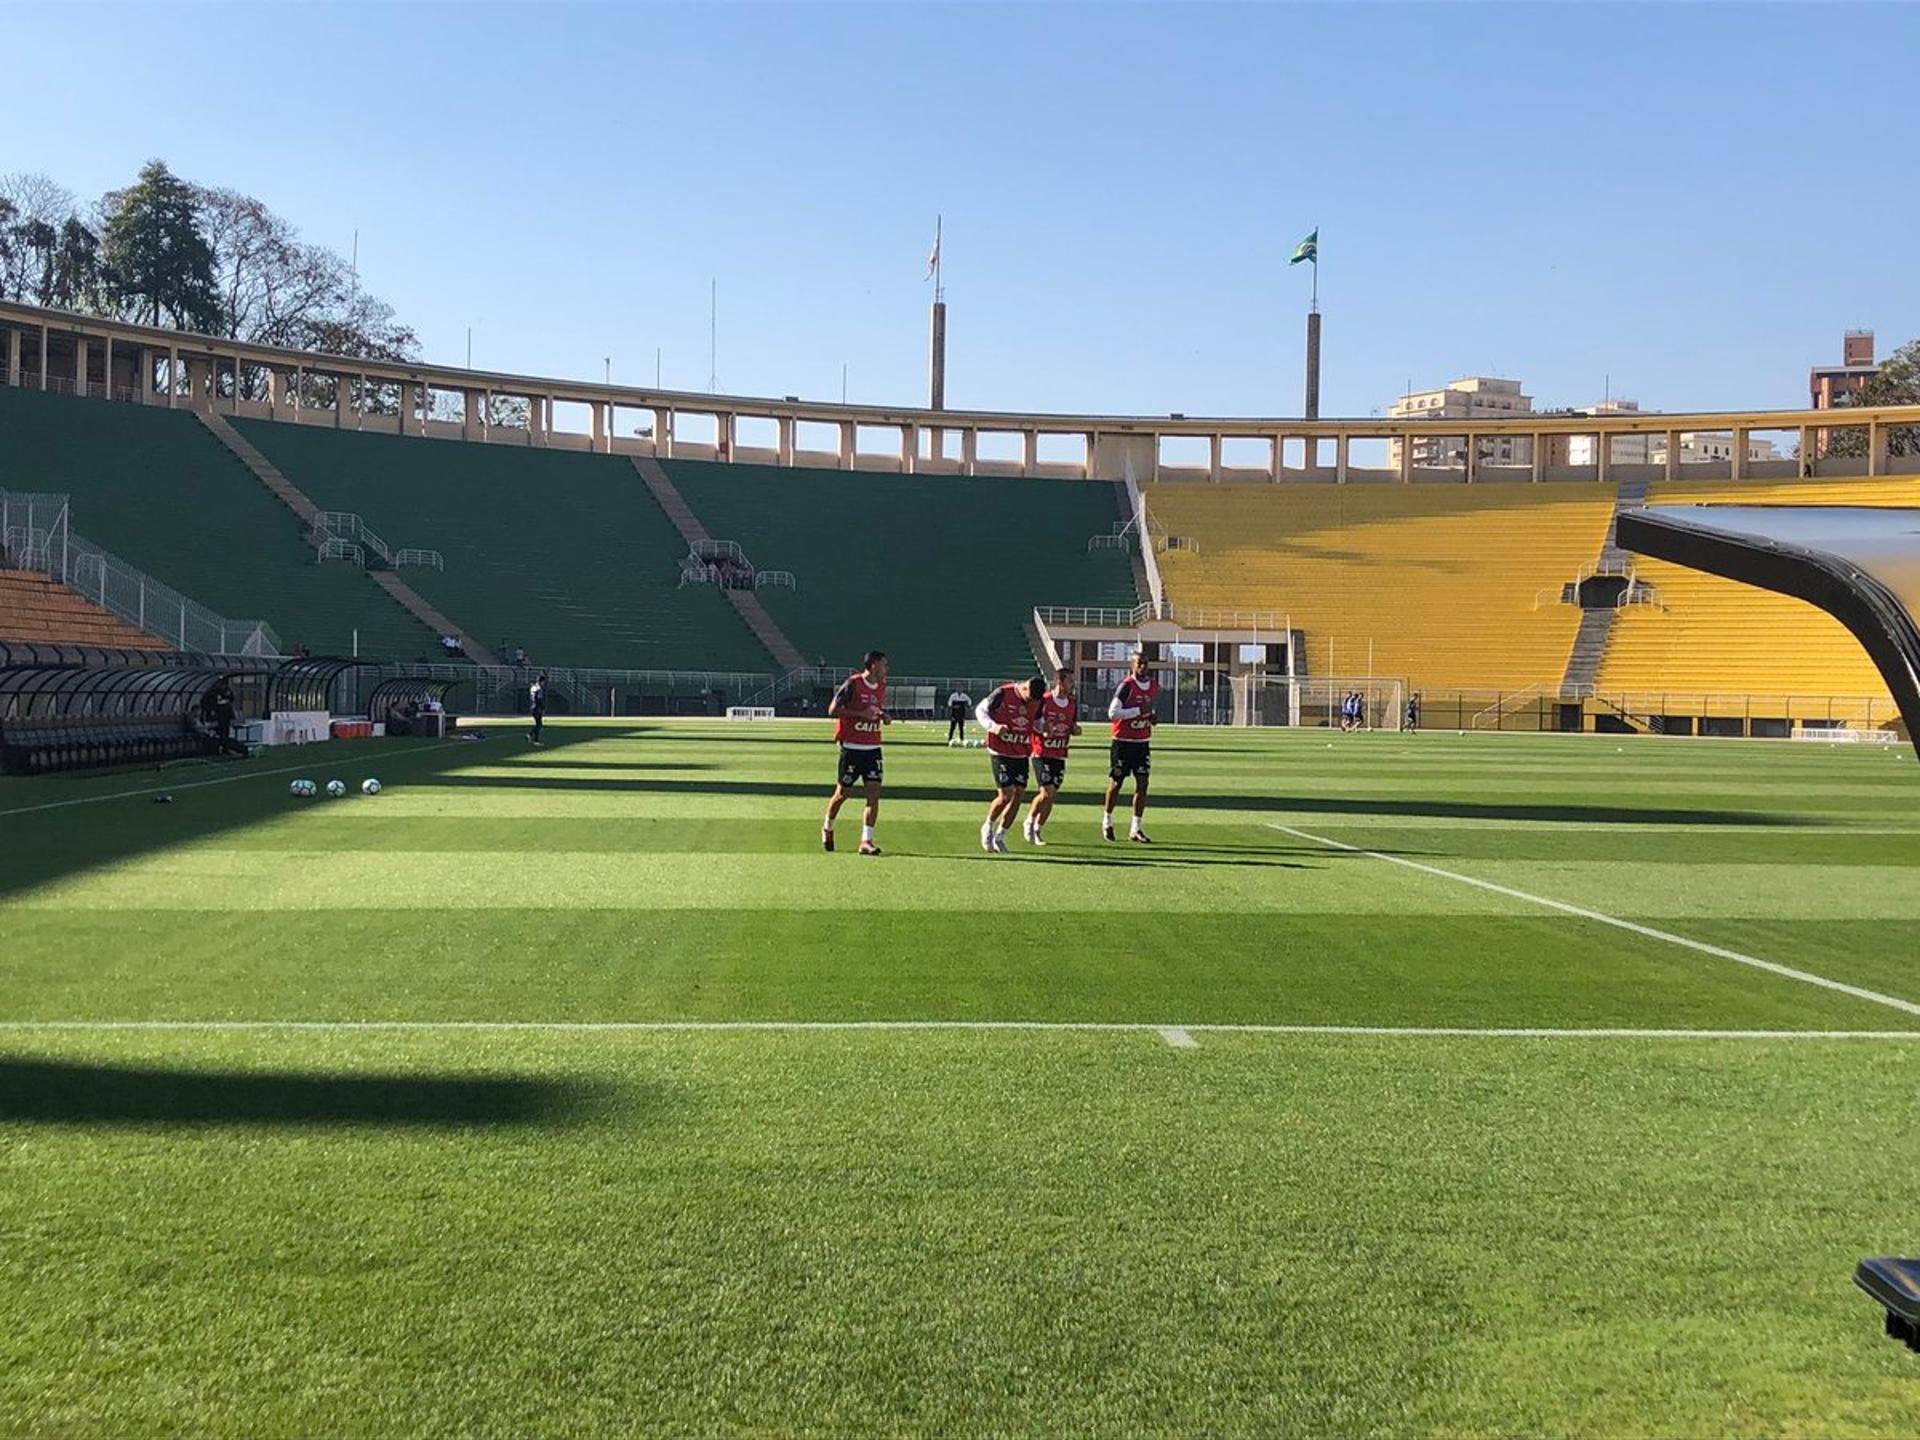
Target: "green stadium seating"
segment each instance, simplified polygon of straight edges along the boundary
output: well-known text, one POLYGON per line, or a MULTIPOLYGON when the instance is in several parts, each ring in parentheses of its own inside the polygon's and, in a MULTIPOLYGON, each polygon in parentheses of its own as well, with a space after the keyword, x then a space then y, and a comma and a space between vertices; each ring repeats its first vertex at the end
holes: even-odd
POLYGON ((707 585, 678 588, 678 561, 687 548, 627 458, 577 452, 354 432, 238 418, 235 427, 321 508, 356 512, 392 545, 438 549, 444 555, 445 572, 408 566, 402 573, 407 583, 483 645, 513 644, 525 648, 533 662, 556 666, 770 672, 776 664, 718 590, 707 585))
POLYGON ((794 571, 798 590, 763 589, 760 598, 804 656, 844 667, 873 645, 888 650, 898 674, 1012 677, 1033 669, 1023 630, 1036 604, 1130 607, 1138 603, 1130 557, 1118 550, 1087 551, 1090 536, 1109 533, 1122 514, 1112 484, 804 470, 672 460, 663 466, 713 537, 738 541, 758 568, 794 571))
POLYGON ((68 493, 73 529, 179 591, 232 619, 264 619, 288 646, 304 643, 312 653, 350 654, 356 629, 362 655, 409 659, 437 652, 435 636, 361 571, 340 561, 318 564, 296 518, 190 413, 0 386, 0 488, 68 493))

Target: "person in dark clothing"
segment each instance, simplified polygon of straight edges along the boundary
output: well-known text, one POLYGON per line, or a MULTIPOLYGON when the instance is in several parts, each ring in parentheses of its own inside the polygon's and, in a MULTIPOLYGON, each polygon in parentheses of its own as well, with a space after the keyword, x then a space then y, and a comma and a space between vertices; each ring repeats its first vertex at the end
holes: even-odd
POLYGON ((973 708, 973 700, 963 689, 957 688, 950 695, 948 700, 949 726, 947 741, 950 746, 957 741, 964 741, 965 723, 973 708))
POLYGON ((530 687, 530 711, 533 723, 531 738, 533 744, 538 745, 543 743, 542 736, 546 703, 547 674, 541 671, 530 687))

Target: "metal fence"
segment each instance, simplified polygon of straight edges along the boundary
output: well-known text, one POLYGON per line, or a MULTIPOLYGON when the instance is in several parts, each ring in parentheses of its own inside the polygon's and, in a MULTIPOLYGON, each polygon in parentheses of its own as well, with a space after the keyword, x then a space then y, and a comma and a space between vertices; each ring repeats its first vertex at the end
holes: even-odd
POLYGON ((0 537, 8 564, 47 575, 126 622, 184 651, 223 655, 271 656, 281 653, 278 637, 264 621, 232 621, 190 599, 79 535, 71 526, 68 497, 62 494, 0 491, 0 537))

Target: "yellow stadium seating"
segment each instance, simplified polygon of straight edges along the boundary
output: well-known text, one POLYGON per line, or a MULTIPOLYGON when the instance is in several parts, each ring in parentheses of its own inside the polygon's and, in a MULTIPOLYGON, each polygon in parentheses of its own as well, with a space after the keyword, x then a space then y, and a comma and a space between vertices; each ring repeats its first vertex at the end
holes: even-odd
POLYGON ((1371 648, 1372 674, 1406 679, 1415 689, 1554 689, 1561 681, 1579 620, 1578 608, 1558 603, 1560 588, 1598 558, 1616 498, 1612 485, 1490 483, 1470 486, 1274 485, 1163 483, 1146 487, 1150 513, 1172 535, 1195 539, 1198 553, 1172 548, 1159 557, 1168 595, 1177 605, 1281 611, 1305 634, 1308 674, 1350 676, 1366 673, 1371 648))
MULTIPOLYGON (((1650 558, 1635 558, 1634 576, 1652 586, 1656 604, 1625 607, 1617 619, 1595 688, 1603 695, 1717 694, 1722 696, 1887 697, 1887 688, 1859 644, 1830 615, 1804 602, 1650 558)), ((1920 506, 1920 476, 1874 479, 1661 483, 1649 490, 1649 505, 1707 504, 1920 506)), ((1712 713, 1715 704, 1675 700, 1666 707, 1670 713, 1712 713)))

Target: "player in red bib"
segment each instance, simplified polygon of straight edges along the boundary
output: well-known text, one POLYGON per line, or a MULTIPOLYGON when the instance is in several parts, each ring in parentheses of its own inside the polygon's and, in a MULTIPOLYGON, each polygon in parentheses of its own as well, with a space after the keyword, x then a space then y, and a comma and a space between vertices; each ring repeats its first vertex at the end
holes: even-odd
POLYGON ((1142 826, 1147 799, 1150 770, 1150 743, 1154 717, 1154 707, 1161 686, 1151 675, 1145 650, 1133 653, 1129 675, 1122 680, 1107 708, 1112 727, 1109 782, 1105 794, 1102 830, 1104 840, 1114 840, 1113 811, 1124 780, 1131 774, 1135 782, 1129 840, 1136 843, 1151 843, 1142 826))
POLYGON ((1029 809, 1023 828, 1024 837, 1032 845, 1045 846, 1041 830, 1050 816, 1063 780, 1072 735, 1080 733, 1078 700, 1074 696, 1075 674, 1069 666, 1056 670, 1056 684, 1042 698, 1032 740, 1034 775, 1038 790, 1029 809))
POLYGON ((981 847, 989 853, 1007 853, 1004 835, 1018 811, 1028 781, 1034 725, 1038 716, 1045 687, 1040 677, 1000 685, 979 704, 975 714, 985 734, 996 792, 981 830, 981 847))
POLYGON ((885 710, 888 659, 884 651, 873 650, 866 653, 863 670, 850 675, 835 691, 826 713, 836 721, 835 738, 839 746, 837 781, 827 809, 821 836, 824 851, 835 850, 834 822, 855 784, 865 784, 862 837, 858 854, 878 856, 881 852, 874 839, 883 778, 882 727, 892 722, 885 710))

